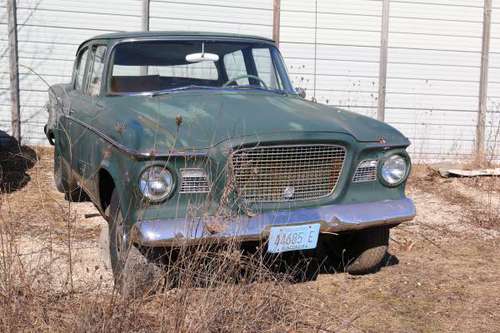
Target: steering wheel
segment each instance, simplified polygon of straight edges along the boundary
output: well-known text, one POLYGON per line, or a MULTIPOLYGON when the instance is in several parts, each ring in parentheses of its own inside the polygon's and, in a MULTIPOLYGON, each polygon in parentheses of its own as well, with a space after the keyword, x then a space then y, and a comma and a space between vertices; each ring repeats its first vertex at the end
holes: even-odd
POLYGON ((222 87, 227 87, 230 83, 234 82, 235 83, 237 82, 235 81, 246 78, 254 79, 260 81, 265 89, 269 89, 267 85, 262 79, 257 76, 253 75, 241 75, 226 81, 228 82, 224 83, 222 87))

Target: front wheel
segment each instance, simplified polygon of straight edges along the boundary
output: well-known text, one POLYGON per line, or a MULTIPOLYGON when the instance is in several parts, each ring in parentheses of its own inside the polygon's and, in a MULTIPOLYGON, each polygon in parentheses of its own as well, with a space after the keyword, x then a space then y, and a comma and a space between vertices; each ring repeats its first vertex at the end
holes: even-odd
POLYGON ((344 262, 344 270, 350 274, 357 275, 367 274, 375 272, 379 270, 383 260, 387 253, 389 237, 389 228, 381 227, 378 228, 368 229, 356 232, 348 244, 343 256, 344 262))
POLYGON ((109 218, 109 243, 110 259, 115 283, 115 287, 123 296, 128 298, 132 297, 136 298, 151 293, 161 282, 161 272, 160 268, 143 256, 139 249, 130 242, 127 224, 122 214, 119 204, 120 202, 118 192, 113 190, 108 214, 109 218))

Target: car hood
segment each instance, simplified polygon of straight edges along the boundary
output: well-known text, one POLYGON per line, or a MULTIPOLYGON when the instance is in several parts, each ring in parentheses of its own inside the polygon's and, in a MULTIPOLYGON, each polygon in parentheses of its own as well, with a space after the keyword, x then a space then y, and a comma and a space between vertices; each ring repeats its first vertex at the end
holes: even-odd
POLYGON ((187 150, 206 149, 230 139, 288 132, 288 137, 295 132, 326 132, 347 134, 362 142, 374 142, 384 138, 387 144, 405 146, 409 144, 408 140, 397 130, 386 124, 365 116, 333 107, 307 101, 299 97, 268 92, 250 91, 186 91, 154 96, 125 96, 107 97, 103 99, 106 116, 97 118, 101 122, 105 122, 98 127, 106 129, 107 135, 125 146, 138 151, 152 150, 187 150))

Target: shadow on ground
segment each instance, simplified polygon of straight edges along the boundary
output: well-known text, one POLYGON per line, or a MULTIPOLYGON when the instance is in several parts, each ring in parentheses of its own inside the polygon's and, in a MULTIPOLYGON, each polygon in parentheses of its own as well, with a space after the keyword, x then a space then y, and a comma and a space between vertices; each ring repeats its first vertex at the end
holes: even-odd
POLYGON ((19 145, 18 141, 3 131, 0 131, 0 193, 10 193, 18 190, 24 187, 31 179, 27 172, 30 169, 37 163, 38 159, 37 153, 31 148, 27 146, 23 146, 19 145))

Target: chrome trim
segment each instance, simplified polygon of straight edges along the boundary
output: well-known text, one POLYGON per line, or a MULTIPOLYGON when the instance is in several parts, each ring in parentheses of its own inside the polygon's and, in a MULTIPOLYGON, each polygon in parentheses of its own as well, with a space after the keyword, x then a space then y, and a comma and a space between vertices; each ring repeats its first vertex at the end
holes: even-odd
POLYGON ((393 151, 389 151, 379 160, 378 167, 378 177, 381 183, 385 186, 390 188, 394 188, 406 182, 411 172, 412 166, 411 160, 409 154, 404 150, 397 150, 393 151), (405 159, 406 163, 407 163, 406 168, 406 173, 404 177, 397 183, 391 184, 386 181, 382 175, 382 169, 384 164, 388 159, 394 155, 398 155, 405 159))
POLYGON ((207 172, 202 168, 180 168, 180 175, 181 181, 180 179, 179 194, 190 194, 205 193, 209 193, 211 188, 209 178, 207 172), (193 181, 196 183, 201 183, 203 184, 191 185, 186 182, 193 182, 188 180, 190 178, 196 178, 194 177, 186 177, 182 172, 189 171, 194 171, 192 170, 201 171, 204 173, 204 177, 196 177, 197 178, 204 178, 203 180, 199 180, 193 181))
POLYGON ((367 159, 359 162, 354 173, 353 177, 352 182, 357 183, 370 182, 375 181, 377 180, 378 168, 379 161, 376 159, 367 159), (375 160, 376 164, 374 167, 367 168, 369 167, 361 167, 361 164, 366 162, 370 162, 375 160), (373 175, 369 174, 365 171, 360 171, 360 168, 361 169, 372 169, 373 175), (359 172, 362 174, 361 175, 357 173, 359 172), (365 177, 369 176, 369 178, 365 177))
POLYGON ((292 210, 266 212, 255 216, 238 216, 232 219, 201 218, 192 220, 187 220, 183 218, 173 219, 139 221, 133 225, 131 232, 132 241, 142 246, 173 246, 194 244, 203 241, 217 241, 235 239, 239 241, 261 240, 267 237, 272 226, 297 225, 311 223, 321 223, 320 232, 327 233, 366 229, 370 227, 381 226, 392 227, 402 222, 412 219, 416 214, 416 208, 411 199, 406 198, 397 200, 387 200, 375 202, 352 204, 342 204, 292 210))

